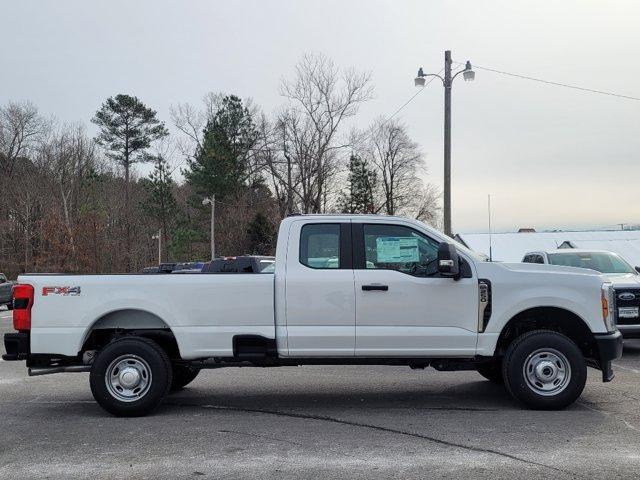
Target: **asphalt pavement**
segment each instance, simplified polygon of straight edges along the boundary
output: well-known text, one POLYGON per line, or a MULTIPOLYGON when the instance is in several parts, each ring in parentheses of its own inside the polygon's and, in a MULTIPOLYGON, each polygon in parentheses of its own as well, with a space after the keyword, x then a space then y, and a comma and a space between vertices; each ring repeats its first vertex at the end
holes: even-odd
MULTIPOLYGON (((546 412, 524 410, 511 399, 503 387, 493 385, 474 372, 415 371, 405 367, 339 367, 235 368, 205 371, 186 389, 170 396, 152 416, 122 420, 105 413, 94 402, 88 386, 88 373, 62 374, 28 378, 23 362, 0 362, 0 478, 25 479, 135 478, 298 479, 525 478, 529 479, 600 478, 636 478, 640 462, 640 341, 626 343, 623 358, 615 363, 616 377, 612 383, 601 384, 600 372, 590 369, 587 387, 578 403, 564 411, 546 412)), ((0 311, 0 334, 10 330, 11 312, 0 311)))

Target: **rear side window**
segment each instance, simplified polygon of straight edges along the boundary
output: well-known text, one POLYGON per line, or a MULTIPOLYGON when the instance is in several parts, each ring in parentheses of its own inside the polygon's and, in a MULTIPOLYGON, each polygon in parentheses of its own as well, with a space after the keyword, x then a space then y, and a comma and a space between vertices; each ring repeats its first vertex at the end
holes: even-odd
POLYGON ((336 269, 340 268, 340 224, 307 224, 302 227, 300 239, 300 263, 308 267, 316 269, 336 269))

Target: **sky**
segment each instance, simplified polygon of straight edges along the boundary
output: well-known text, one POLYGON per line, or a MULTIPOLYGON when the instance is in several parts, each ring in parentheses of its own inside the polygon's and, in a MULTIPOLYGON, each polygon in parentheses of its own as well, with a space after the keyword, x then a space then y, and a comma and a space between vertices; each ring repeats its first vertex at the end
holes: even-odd
MULTIPOLYGON (((31 100, 43 114, 67 122, 84 122, 91 134, 90 119, 106 97, 120 93, 134 94, 158 111, 159 118, 170 124, 169 107, 185 101, 197 106, 205 92, 224 92, 252 98, 268 114, 284 103, 277 90, 282 77, 292 77, 295 64, 305 52, 324 53, 340 66, 371 72, 375 90, 374 99, 363 105, 353 123, 363 129, 377 116, 390 116, 416 92, 413 82, 418 66, 435 73, 443 68, 445 50, 452 50, 453 60, 558 82, 640 97, 640 2, 633 0, 580 0, 546 1, 322 0, 164 1, 0 0, 0 105, 12 100, 31 100)), ((495 231, 511 231, 520 227, 549 228, 612 227, 619 223, 640 224, 640 102, 541 84, 477 69, 475 82, 455 81, 452 97, 452 179, 453 229, 457 232, 487 231, 487 195, 492 197, 492 224, 495 231)), ((421 147, 429 170, 425 180, 441 187, 443 170, 443 88, 434 81, 398 114, 421 147)))

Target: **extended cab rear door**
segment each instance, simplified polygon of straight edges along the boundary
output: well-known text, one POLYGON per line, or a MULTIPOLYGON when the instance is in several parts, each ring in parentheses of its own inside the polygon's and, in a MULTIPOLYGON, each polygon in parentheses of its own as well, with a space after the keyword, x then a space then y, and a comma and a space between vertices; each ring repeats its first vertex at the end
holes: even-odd
POLYGON ((286 265, 286 304, 285 308, 288 355, 292 357, 323 356, 354 356, 355 342, 355 310, 354 277, 352 266, 351 224, 348 220, 331 217, 325 219, 302 219, 293 223, 289 235, 286 265))
POLYGON ((364 218, 352 222, 356 308, 356 356, 388 356, 399 357, 422 356, 471 356, 475 354, 477 338, 478 310, 478 281, 469 261, 465 263, 463 277, 456 280, 439 276, 437 272, 436 260, 439 241, 411 225, 396 221, 387 223, 364 218))

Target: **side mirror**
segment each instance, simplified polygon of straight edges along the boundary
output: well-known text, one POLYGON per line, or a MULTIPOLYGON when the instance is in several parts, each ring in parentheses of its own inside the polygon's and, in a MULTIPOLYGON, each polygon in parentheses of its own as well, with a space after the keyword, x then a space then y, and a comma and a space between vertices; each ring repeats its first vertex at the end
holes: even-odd
POLYGON ((635 266, 635 268, 636 272, 640 273, 640 266, 635 266))
POLYGON ((438 271, 441 275, 449 277, 458 277, 460 272, 459 263, 459 256, 455 245, 444 242, 438 246, 438 271))

